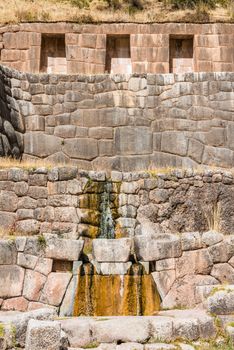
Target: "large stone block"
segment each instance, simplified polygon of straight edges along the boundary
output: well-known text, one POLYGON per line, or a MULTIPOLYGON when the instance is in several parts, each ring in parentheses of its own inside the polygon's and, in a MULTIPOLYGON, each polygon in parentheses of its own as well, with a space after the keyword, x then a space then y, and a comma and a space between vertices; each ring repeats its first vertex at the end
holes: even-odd
POLYGON ((46 238, 46 243, 45 254, 46 258, 56 259, 61 260, 74 261, 79 260, 79 258, 83 248, 84 242, 83 240, 72 240, 60 239, 53 235, 47 235, 46 238))
POLYGON ((46 157, 57 152, 62 149, 61 148, 61 139, 55 136, 51 135, 47 135, 40 132, 29 132, 24 135, 24 144, 25 146, 24 153, 39 157, 46 157))
POLYGON ((161 298, 163 300, 169 291, 175 280, 176 276, 175 270, 167 270, 165 271, 153 272, 152 275, 156 285, 161 298))
POLYGON ((115 130, 115 134, 114 138, 116 150, 116 153, 120 155, 128 155, 132 154, 135 155, 148 154, 152 153, 153 144, 153 140, 152 133, 148 127, 141 127, 143 126, 136 127, 132 127, 128 126, 126 127, 120 127, 115 130))
POLYGON ((30 270, 26 270, 24 283, 23 296, 29 300, 36 301, 38 301, 40 297, 41 291, 46 281, 46 277, 38 272, 30 270))
POLYGON ((181 132, 171 131, 167 131, 162 133, 161 146, 161 151, 163 152, 170 153, 182 156, 184 156, 187 154, 188 144, 188 140, 185 135, 181 132))
POLYGON ((227 263, 218 263, 220 264, 215 264, 212 269, 211 274, 212 276, 222 283, 225 283, 234 284, 234 269, 227 263))
POLYGON ((135 249, 137 256, 139 260, 148 261, 152 261, 176 257, 180 257, 182 253, 181 244, 180 238, 175 235, 166 234, 162 235, 151 235, 147 235, 137 236, 134 238, 135 244, 135 249))
POLYGON ((203 154, 203 158, 202 162, 207 165, 215 166, 220 167, 228 167, 233 166, 233 151, 226 148, 221 148, 209 146, 205 146, 204 152, 203 154))
POLYGON ((101 262, 126 262, 128 261, 131 249, 131 239, 127 238, 123 238, 121 239, 94 239, 93 242, 93 254, 96 261, 101 262))
POLYGON ((71 279, 72 275, 71 273, 56 272, 56 273, 52 272, 48 277, 45 285, 43 289, 41 298, 40 299, 41 302, 51 305, 58 306, 60 305, 63 299, 66 290, 71 279))
POLYGON ((55 321, 30 320, 28 324, 26 339, 25 350, 59 350, 60 348, 61 330, 61 326, 59 322, 55 321))
POLYGON ((18 198, 14 192, 8 191, 0 191, 0 210, 5 211, 12 212, 16 211, 17 207, 18 198))
POLYGON ((149 337, 149 322, 147 318, 136 317, 134 318, 125 317, 123 318, 114 318, 108 319, 109 320, 103 319, 102 321, 96 322, 92 324, 92 333, 94 338, 99 342, 109 343, 120 342, 131 342, 135 341, 140 343, 144 343, 149 337))
POLYGON ((213 314, 219 314, 224 315, 229 314, 233 314, 234 310, 234 291, 225 286, 221 286, 219 291, 219 288, 208 297, 206 302, 206 306, 209 312, 213 314))
POLYGON ((5 266, 0 266, 0 280, 5 282, 0 283, 0 297, 3 298, 7 298, 20 296, 22 292, 24 277, 25 270, 22 268, 18 266, 14 265, 3 265, 5 266))
POLYGON ((17 253, 16 246, 14 242, 10 240, 0 240, 0 265, 12 265, 16 263, 17 253))
POLYGON ((17 298, 12 298, 5 300, 4 301, 1 307, 1 310, 12 311, 10 310, 14 311, 13 310, 25 312, 27 309, 29 302, 23 297, 15 297, 17 298))
POLYGON ((98 144, 97 140, 93 139, 86 138, 83 138, 79 139, 71 139, 65 140, 63 150, 67 155, 73 158, 84 159, 91 160, 97 157, 98 155, 98 144))
POLYGON ((191 274, 199 274, 208 275, 211 271, 213 264, 212 258, 211 257, 207 249, 197 249, 199 250, 189 251, 183 252, 183 254, 180 258, 176 259, 176 277, 179 278, 191 274))

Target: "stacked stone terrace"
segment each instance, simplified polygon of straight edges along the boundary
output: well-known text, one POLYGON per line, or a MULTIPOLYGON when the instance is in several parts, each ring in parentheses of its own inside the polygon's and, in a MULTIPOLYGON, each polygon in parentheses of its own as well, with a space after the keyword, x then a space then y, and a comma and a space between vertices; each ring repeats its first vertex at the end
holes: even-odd
POLYGON ((18 70, 36 73, 40 72, 78 74, 102 74, 106 72, 119 73, 166 73, 173 72, 177 73, 184 72, 208 72, 233 71, 233 54, 234 50, 233 41, 233 24, 185 24, 179 23, 157 24, 117 24, 81 25, 73 23, 30 23, 1 27, 0 31, 1 57, 2 64, 9 66, 18 70), (114 59, 112 63, 108 62, 114 59))
POLYGON ((42 158, 52 162, 72 163, 83 169, 113 169, 125 171, 133 171, 165 166, 182 167, 196 167, 202 165, 232 167, 234 163, 233 127, 234 97, 234 73, 198 73, 155 75, 101 75, 95 76, 43 75, 32 75, 1 68, 2 85, 1 92, 2 117, 1 154, 6 155, 12 154, 23 159, 37 159, 42 158))
MULTIPOLYGON (((128 238, 112 239, 94 239, 91 252, 89 257, 96 270, 95 274, 104 276, 115 275, 123 276, 127 274, 131 267, 130 255, 134 252, 137 259, 145 268, 146 274, 151 274, 159 292, 161 300, 161 307, 166 309, 181 308, 189 308, 206 305, 206 300, 214 288, 222 290, 222 284, 234 284, 234 235, 225 236, 212 230, 201 234, 197 232, 185 233, 181 235, 161 234, 156 232, 152 235, 137 236, 133 239, 128 238)), ((62 316, 73 316, 75 312, 75 302, 78 291, 82 265, 86 263, 82 258, 83 240, 72 240, 59 238, 55 235, 45 234, 44 236, 34 237, 18 237, 14 240, 0 240, 0 247, 1 256, 0 265, 0 278, 5 281, 0 288, 0 302, 1 310, 10 311, 10 310, 27 311, 49 307, 53 308, 62 316)), ((209 307, 211 311, 217 307, 210 303, 209 307)))

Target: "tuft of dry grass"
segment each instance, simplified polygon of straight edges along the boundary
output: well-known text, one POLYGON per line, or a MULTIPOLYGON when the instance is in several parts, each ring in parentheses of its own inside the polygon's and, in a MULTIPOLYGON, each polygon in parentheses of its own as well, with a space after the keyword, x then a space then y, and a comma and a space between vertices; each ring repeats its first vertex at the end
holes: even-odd
POLYGON ((49 169, 56 166, 57 167, 64 166, 68 164, 60 163, 55 163, 47 161, 43 159, 33 160, 22 160, 22 161, 12 158, 4 157, 0 157, 0 169, 7 169, 16 167, 21 168, 27 170, 31 169, 35 169, 39 168, 44 167, 49 169))
POLYGON ((40 21, 45 22, 68 21, 82 23, 121 22, 135 22, 139 23, 162 22, 193 22, 205 22, 209 21, 213 22, 229 22, 234 20, 233 0, 224 0, 223 5, 218 5, 213 9, 200 8, 188 9, 174 9, 167 0, 128 0, 8 0, 6 5, 6 0, 0 0, 0 23, 5 24, 9 23, 32 22, 40 21))

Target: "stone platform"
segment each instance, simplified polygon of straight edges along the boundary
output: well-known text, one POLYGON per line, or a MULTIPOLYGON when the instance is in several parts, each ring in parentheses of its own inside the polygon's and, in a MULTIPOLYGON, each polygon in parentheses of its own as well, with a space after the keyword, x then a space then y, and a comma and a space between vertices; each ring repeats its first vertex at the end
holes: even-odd
POLYGON ((193 309, 187 310, 178 310, 162 311, 156 316, 143 317, 139 316, 101 317, 96 317, 58 318, 53 309, 43 309, 39 310, 22 313, 20 312, 0 312, 0 325, 5 336, 0 337, 1 350, 13 349, 16 345, 22 349, 31 350, 57 350, 96 348, 104 350, 124 349, 132 350, 176 349, 193 350, 183 343, 216 337, 217 333, 217 329, 213 317, 207 314, 206 311, 193 309), (180 348, 178 342, 182 343, 180 348))

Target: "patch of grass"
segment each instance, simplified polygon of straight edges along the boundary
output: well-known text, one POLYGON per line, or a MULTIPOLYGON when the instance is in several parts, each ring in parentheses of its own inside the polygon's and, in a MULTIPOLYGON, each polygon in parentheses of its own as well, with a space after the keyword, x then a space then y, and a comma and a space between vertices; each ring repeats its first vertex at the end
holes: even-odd
POLYGON ((0 322, 0 337, 4 337, 5 333, 5 328, 4 324, 1 324, 0 322))
POLYGON ((40 248, 44 250, 45 249, 47 245, 45 237, 43 235, 39 235, 38 238, 38 244, 40 248))
MULTIPOLYGON (((74 21, 78 23, 82 23, 119 22, 127 22, 148 23, 153 21, 162 22, 188 22, 188 18, 196 13, 198 6, 208 6, 209 16, 210 21, 229 21, 233 19, 232 0, 149 0, 145 1, 141 0, 45 0, 8 0, 6 5, 6 0, 0 0, 0 23, 13 23, 43 21, 74 21)), ((195 17, 194 21, 199 21, 195 17)))
POLYGON ((85 349, 91 349, 96 348, 101 344, 97 342, 92 342, 82 347, 85 349))
POLYGON ((204 213, 206 218, 209 230, 219 232, 220 224, 220 216, 221 210, 220 203, 216 201, 217 202, 212 203, 208 206, 207 207, 204 213))

